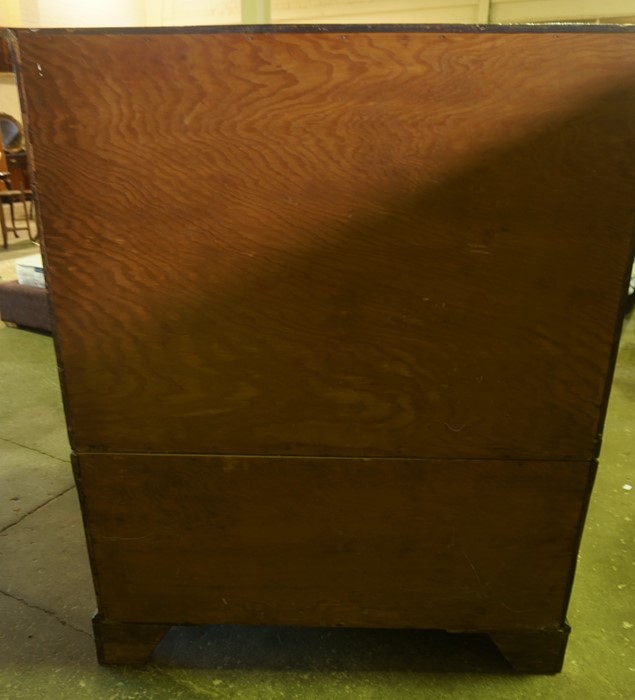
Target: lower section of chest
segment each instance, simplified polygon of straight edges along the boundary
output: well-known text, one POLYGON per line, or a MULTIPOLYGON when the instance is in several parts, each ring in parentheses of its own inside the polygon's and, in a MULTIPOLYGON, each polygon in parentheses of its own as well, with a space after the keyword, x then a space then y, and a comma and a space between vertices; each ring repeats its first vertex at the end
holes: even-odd
POLYGON ((74 462, 82 499, 102 626, 110 635, 118 623, 155 631, 157 625, 218 623, 321 626, 437 628, 458 631, 482 631, 517 640, 539 632, 561 638, 580 532, 595 465, 581 462, 304 458, 171 455, 80 454, 74 462))

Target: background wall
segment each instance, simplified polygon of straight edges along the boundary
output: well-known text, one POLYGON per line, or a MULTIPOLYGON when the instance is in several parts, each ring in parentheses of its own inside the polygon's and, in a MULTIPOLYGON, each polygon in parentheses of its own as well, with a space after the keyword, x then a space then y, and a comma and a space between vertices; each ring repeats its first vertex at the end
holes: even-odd
POLYGON ((635 0, 0 0, 0 26, 136 26, 240 23, 242 11, 245 16, 256 16, 254 8, 268 6, 271 10, 272 22, 456 22, 460 23, 481 22, 505 23, 510 22, 575 20, 592 21, 603 19, 622 21, 628 18, 635 22, 635 0))
POLYGON ((511 22, 585 20, 590 21, 607 18, 616 19, 629 17, 635 22, 635 0, 338 0, 271 0, 273 22, 419 22, 428 23, 445 22, 468 23, 481 22, 506 23, 511 22))
POLYGON ((145 16, 145 24, 149 26, 180 26, 214 24, 236 24, 241 22, 241 0, 141 0, 145 16))
MULTIPOLYGON (((352 23, 435 23, 439 22, 458 23, 472 23, 477 21, 479 9, 489 3, 472 0, 381 0, 342 0, 338 2, 331 0, 272 0, 272 22, 290 22, 327 23, 331 22, 352 23)), ((484 17, 481 21, 487 21, 484 17)))
POLYGON ((540 21, 581 21, 609 20, 625 22, 627 18, 635 22, 635 0, 491 0, 490 22, 498 23, 540 21))
POLYGON ((135 26, 144 23, 145 16, 143 3, 135 0, 39 0, 29 2, 31 11, 35 13, 37 7, 38 18, 33 17, 38 26, 49 27, 80 26, 135 26))
POLYGON ((21 120, 21 113, 18 92, 14 76, 10 73, 2 73, 0 76, 0 112, 7 113, 21 120))

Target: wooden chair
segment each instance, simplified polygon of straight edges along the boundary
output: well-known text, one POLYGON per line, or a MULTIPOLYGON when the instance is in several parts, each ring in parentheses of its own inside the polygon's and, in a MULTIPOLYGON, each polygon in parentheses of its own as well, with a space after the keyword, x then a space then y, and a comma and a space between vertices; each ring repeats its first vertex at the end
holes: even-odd
POLYGON ((1 141, 0 142, 0 227, 2 232, 3 248, 8 248, 8 234, 11 230, 16 237, 19 237, 18 230, 26 230, 30 240, 34 240, 31 231, 29 214, 26 203, 27 200, 25 191, 13 188, 11 179, 7 164, 6 157, 1 141), (25 226, 17 226, 15 214, 15 203, 21 203, 24 211, 25 226), (9 204, 10 218, 10 225, 5 216, 4 204, 9 204))

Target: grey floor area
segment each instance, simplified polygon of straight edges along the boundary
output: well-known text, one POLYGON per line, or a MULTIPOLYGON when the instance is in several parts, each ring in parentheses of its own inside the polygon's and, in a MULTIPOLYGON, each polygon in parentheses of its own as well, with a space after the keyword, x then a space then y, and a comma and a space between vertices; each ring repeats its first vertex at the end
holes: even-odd
POLYGON ((369 631, 212 627, 174 628, 160 645, 147 668, 103 668, 96 664, 89 620, 95 607, 78 503, 71 472, 51 337, 18 329, 0 328, 0 700, 100 698, 115 700, 127 698, 233 698, 265 700, 271 698, 412 698, 559 698, 635 698, 635 500, 631 485, 635 486, 635 316, 625 324, 606 428, 600 468, 586 526, 569 616, 573 630, 563 673, 556 677, 514 675, 486 637, 421 631, 369 631))

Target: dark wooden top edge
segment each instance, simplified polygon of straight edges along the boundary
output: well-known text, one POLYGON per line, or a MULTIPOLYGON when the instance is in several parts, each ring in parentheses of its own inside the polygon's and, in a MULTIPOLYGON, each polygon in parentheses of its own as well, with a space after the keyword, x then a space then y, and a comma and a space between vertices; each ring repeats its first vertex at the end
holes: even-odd
POLYGON ((565 457, 546 455, 541 457, 509 456, 479 456, 475 457, 459 456, 415 456, 401 455, 397 456, 383 455, 364 456, 341 454, 326 455, 316 454, 272 454, 209 452, 167 452, 147 450, 110 450, 103 447, 92 449, 88 447, 72 447, 72 457, 79 459, 86 457, 112 457, 131 458, 156 457, 178 459, 187 459, 191 458, 257 460, 265 461, 280 460, 290 462, 313 461, 323 463, 339 461, 343 462, 438 463, 498 463, 514 463, 520 465, 528 465, 545 463, 562 464, 593 464, 598 461, 590 456, 565 457))
POLYGON ((294 34, 317 33, 321 34, 338 33, 423 33, 516 34, 571 33, 575 34, 630 33, 635 32, 635 24, 610 24, 606 25, 579 23, 525 23, 521 24, 269 24, 247 25, 227 25, 140 27, 130 27, 44 28, 17 28, 7 30, 19 36, 29 35, 92 34, 117 35, 136 34, 140 35, 155 34, 294 34))

